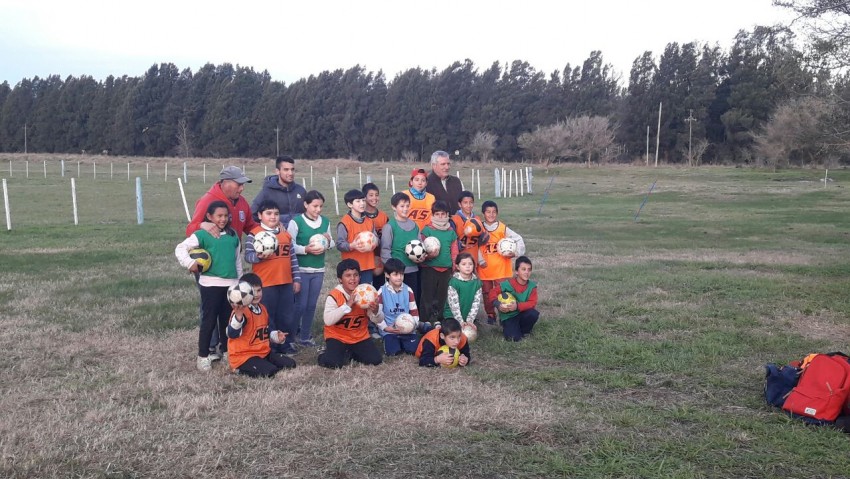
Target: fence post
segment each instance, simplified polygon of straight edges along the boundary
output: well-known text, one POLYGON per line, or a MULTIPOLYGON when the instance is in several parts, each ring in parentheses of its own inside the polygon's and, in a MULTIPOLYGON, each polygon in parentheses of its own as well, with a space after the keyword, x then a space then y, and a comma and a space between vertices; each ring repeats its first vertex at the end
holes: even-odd
POLYGON ((10 209, 8 196, 7 185, 7 181, 4 177, 2 180, 4 201, 5 209, 5 215, 7 227, 7 230, 11 230, 10 209))
POLYGON ((136 177, 136 198, 137 220, 137 224, 143 224, 143 205, 142 186, 140 177, 136 177))
POLYGON ((77 202, 76 191, 75 178, 71 178, 72 198, 73 210, 73 214, 74 224, 78 226, 78 215, 77 202))

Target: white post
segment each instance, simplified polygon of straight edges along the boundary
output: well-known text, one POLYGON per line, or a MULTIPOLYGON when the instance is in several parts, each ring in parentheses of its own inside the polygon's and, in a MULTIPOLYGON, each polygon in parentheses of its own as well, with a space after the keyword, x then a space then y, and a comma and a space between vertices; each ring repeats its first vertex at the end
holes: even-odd
POLYGON ((93 179, 96 179, 96 162, 93 162, 93 179))
POLYGON ((338 199, 337 184, 336 177, 332 177, 332 181, 334 189, 334 200, 336 211, 337 216, 339 216, 339 206, 338 199))
POLYGON ((502 184, 503 192, 502 196, 507 198, 507 188, 508 184, 507 179, 507 171, 503 166, 502 171, 502 184))
POLYGON ((43 166, 44 178, 47 178, 47 172, 46 163, 46 159, 43 163, 43 166))
POLYGON ((337 186, 339 186, 340 181, 339 180, 339 169, 337 166, 335 177, 337 186))
POLYGON ((471 170, 471 192, 474 193, 475 191, 475 170, 473 167, 471 170))
POLYGON ((305 177, 302 177, 302 183, 305 189, 307 189, 307 181, 305 177))
MULTIPOLYGON (((137 224, 143 224, 143 200, 142 191, 141 178, 136 176, 136 197, 137 219, 137 224)), ((184 203, 185 205, 185 198, 184 203)))
POLYGON ((129 183, 130 179, 130 170, 131 166, 129 161, 127 164, 127 180, 129 183))
POLYGON ((372 179, 371 175, 367 174, 366 177, 366 183, 372 183, 372 179))
POLYGON ((494 176, 495 192, 494 197, 497 198, 501 197, 501 176, 502 178, 501 172, 499 168, 494 168, 494 176))
POLYGON ((61 177, 64 177, 65 175, 65 164, 64 160, 61 160, 60 163, 61 173, 61 177))
POLYGON ((478 169, 477 172, 477 188, 478 198, 480 201, 481 197, 481 192, 480 173, 480 169, 478 169))
POLYGON ((164 181, 168 182, 167 181, 168 165, 169 164, 165 163, 164 174, 164 181))
POLYGON ((520 168, 518 171, 518 182, 519 196, 524 196, 523 183, 522 179, 523 173, 523 169, 525 168, 520 168))
POLYGON ((114 179, 114 171, 113 162, 110 162, 110 180, 114 179))
POLYGON ((310 186, 312 189, 313 185, 313 167, 311 164, 310 169, 310 186))
POLYGON ((149 163, 147 163, 146 166, 146 180, 149 180, 149 172, 150 168, 149 167, 149 163))
POLYGON ((394 195, 396 192, 396 187, 395 182, 394 175, 395 174, 391 175, 392 179, 392 189, 394 195))
POLYGON ((461 183, 462 190, 465 190, 464 184, 462 179, 458 176, 458 179, 460 179, 461 183))
POLYGON ((659 105, 658 121, 657 136, 655 156, 655 167, 659 166, 658 165, 659 152, 660 142, 660 128, 661 124, 662 102, 660 102, 659 105))
POLYGON ((528 194, 532 194, 531 179, 531 171, 532 171, 531 167, 527 167, 526 170, 526 190, 528 194))
POLYGON ((826 188, 826 186, 828 178, 828 167, 825 172, 824 183, 824 188, 826 188))
POLYGON ((29 176, 28 161, 28 160, 25 161, 26 173, 26 178, 30 177, 29 176))
POLYGON ((519 170, 515 170, 514 173, 514 177, 516 181, 516 184, 514 190, 515 196, 520 196, 518 192, 519 190, 519 186, 520 182, 519 177, 519 170))
POLYGON ((5 178, 2 180, 5 211, 5 215, 7 227, 7 230, 11 230, 10 209, 8 196, 7 185, 7 181, 5 178))
MULTIPOLYGON (((185 194, 183 186, 183 184, 180 178, 178 177, 177 179, 182 200, 184 208, 185 213, 187 218, 187 222, 192 220, 188 209, 188 208, 185 194)), ((141 221, 138 223, 141 224, 141 221)))
POLYGON ((389 170, 387 166, 385 175, 385 190, 386 192, 389 188, 389 170))
POLYGON ((81 164, 79 160, 77 163, 78 168, 77 169, 77 178, 79 178, 81 173, 81 164))
POLYGON ((9 160, 9 176, 12 177, 13 175, 12 160, 9 160))
MULTIPOLYGON (((363 186, 362 177, 362 167, 358 167, 359 173, 359 185, 363 186)), ((11 165, 11 162, 10 163, 11 165)))
POLYGON ((78 217, 77 202, 76 193, 75 178, 71 178, 72 196, 73 212, 74 224, 78 226, 78 217))
POLYGON ((267 175, 268 177, 267 170, 267 165, 264 165, 264 179, 267 175))
POLYGON ((511 198, 512 194, 513 178, 513 170, 509 170, 508 173, 507 195, 507 198, 511 198))
POLYGON ((188 177, 187 164, 185 161, 183 164, 183 183, 188 183, 188 177))
POLYGON ((206 181, 206 166, 207 165, 203 164, 203 182, 205 185, 206 181))

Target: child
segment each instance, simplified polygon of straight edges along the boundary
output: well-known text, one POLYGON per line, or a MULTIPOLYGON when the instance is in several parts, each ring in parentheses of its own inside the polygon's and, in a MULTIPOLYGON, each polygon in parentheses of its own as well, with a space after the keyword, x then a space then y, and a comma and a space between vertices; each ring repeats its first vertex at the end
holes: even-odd
POLYGON ((403 192, 410 198, 410 208, 408 214, 411 219, 416 222, 420 231, 430 223, 430 219, 435 198, 431 193, 426 193, 427 179, 427 172, 423 169, 413 169, 409 183, 409 190, 403 192))
POLYGON ((511 257, 525 254, 525 247, 523 238, 498 220, 498 205, 492 201, 485 201, 482 205, 482 211, 484 218, 484 228, 489 234, 488 242, 481 244, 479 264, 479 277, 482 282, 482 289, 485 299, 485 309, 487 313, 487 323, 492 325, 496 324, 496 315, 491 298, 490 293, 498 283, 510 279, 513 275, 511 261, 511 257), (498 252, 497 245, 500 240, 507 237, 515 240, 517 247, 516 255, 503 256, 498 252))
POLYGON ((391 205, 394 212, 393 216, 383 228, 381 239, 381 259, 385 263, 391 258, 399 259, 405 266, 404 275, 404 283, 414 291, 415 298, 418 304, 420 298, 418 275, 418 265, 405 254, 404 248, 411 240, 420 238, 420 229, 415 222, 409 218, 408 213, 410 205, 410 199, 404 192, 398 192, 391 197, 391 205))
POLYGON ((362 283, 371 283, 375 266, 373 248, 369 245, 363 244, 359 241, 355 241, 359 233, 367 231, 376 234, 372 220, 364 215, 365 209, 365 195, 359 190, 354 189, 347 192, 344 196, 344 200, 350 212, 342 218, 337 227, 337 247, 341 253, 341 259, 354 259, 360 265, 360 279, 362 283))
MULTIPOLYGON (((377 185, 370 182, 362 186, 362 191, 365 196, 366 204, 364 215, 372 220, 376 232, 380 241, 384 225, 388 222, 389 218, 386 213, 378 209, 380 198, 380 191, 377 185)), ((372 284, 377 289, 381 287, 384 283, 383 264, 380 255, 380 248, 376 248, 375 253, 375 267, 372 284)))
POLYGON ((445 345, 452 349, 460 349, 459 366, 466 366, 469 362, 471 358, 469 344, 462 332, 460 323, 452 317, 444 321, 440 328, 433 329, 423 336, 420 341, 415 355, 419 358, 419 366, 433 367, 441 365, 447 366, 451 365, 454 359, 452 354, 442 353, 435 355, 441 346, 445 345))
POLYGON ((474 273, 475 263, 472 256, 469 252, 458 253, 455 262, 457 270, 449 282, 447 300, 443 313, 443 318, 453 318, 459 321, 462 327, 467 324, 475 328, 474 322, 478 313, 482 299, 481 282, 474 273))
POLYGON ((531 260, 525 256, 519 256, 515 262, 516 272, 514 278, 501 282, 495 290, 493 305, 498 306, 500 319, 502 323, 504 336, 507 341, 520 341, 531 333, 533 327, 539 318, 539 313, 536 309, 537 299, 537 284, 530 280, 532 269, 531 260), (516 302, 509 305, 497 305, 498 301, 496 297, 502 292, 508 292, 516 298, 516 302))
POLYGON ((481 232, 474 232, 467 234, 465 230, 465 226, 468 221, 473 218, 481 218, 476 216, 473 210, 474 206, 474 196, 472 192, 463 190, 458 199, 458 204, 459 208, 451 219, 453 226, 458 237, 458 246, 459 252, 467 251, 471 254, 476 264, 477 264, 480 258, 479 253, 479 245, 484 244, 488 241, 489 235, 486 230, 482 228, 481 232))
MULTIPOLYGON (((339 262, 336 269, 339 285, 329 292, 324 309, 324 335, 326 342, 325 350, 318 355, 318 365, 328 368, 340 368, 349 363, 351 359, 367 365, 379 365, 382 361, 381 354, 372 341, 367 328, 368 319, 365 311, 355 303, 354 290, 361 282, 359 266, 356 260, 348 258, 339 262)), ((373 313, 377 313, 377 304, 373 308, 373 313)))
POLYGON ((289 222, 288 232, 294 240, 294 250, 298 260, 301 277, 301 289, 295 296, 295 306, 294 323, 299 329, 298 345, 314 348, 316 345, 312 337, 312 326, 318 299, 323 284, 325 268, 325 250, 319 246, 310 244, 310 238, 317 234, 321 234, 326 237, 328 244, 327 250, 336 246, 330 232, 330 221, 321 214, 325 200, 322 194, 315 190, 310 190, 304 197, 305 213, 296 216, 289 222))
POLYGON ((395 327, 395 322, 399 315, 406 313, 411 315, 417 324, 419 320, 418 310, 413 291, 410 287, 404 284, 404 274, 405 266, 399 259, 389 258, 384 266, 384 273, 386 277, 386 282, 378 291, 378 301, 379 311, 372 317, 372 321, 377 324, 384 344, 385 353, 388 357, 404 353, 414 354, 417 348, 419 338, 416 333, 401 334, 395 327))
POLYGON ((218 239, 202 228, 196 231, 175 247, 175 254, 180 264, 194 274, 200 273, 200 265, 189 256, 189 250, 200 247, 207 250, 212 260, 209 270, 200 274, 198 280, 201 302, 201 314, 202 318, 198 341, 197 369, 204 371, 211 371, 213 359, 210 355, 210 342, 214 329, 219 332, 219 347, 226 360, 227 348, 225 329, 231 308, 227 298, 227 288, 237 283, 242 273, 242 265, 239 257, 240 249, 240 240, 236 233, 230 226, 230 214, 226 203, 217 199, 209 204, 205 216, 205 220, 215 225, 219 234, 218 239))
POLYGON ((246 273, 239 279, 248 283, 253 287, 254 299, 251 305, 247 306, 239 304, 232 305, 233 311, 227 329, 230 368, 251 377, 272 377, 282 369, 290 369, 295 368, 296 364, 294 360, 281 353, 272 353, 269 341, 276 344, 284 343, 286 333, 278 330, 270 330, 268 313, 261 303, 263 296, 263 289, 262 282, 259 276, 253 273, 246 273))
POLYGON ((298 260, 293 252, 294 240, 287 230, 281 227, 278 205, 273 200, 265 200, 258 205, 257 212, 260 224, 248 233, 245 248, 245 262, 252 264, 253 272, 259 276, 265 286, 263 303, 269 314, 269 325, 272 330, 279 330, 288 334, 285 344, 273 346, 276 351, 286 354, 294 354, 296 350, 293 344, 297 328, 294 316, 295 295, 300 291, 301 281, 298 260), (257 253, 253 245, 255 236, 263 231, 272 232, 278 239, 278 250, 271 252, 257 253))
POLYGON ((432 210, 431 223, 422 230, 422 238, 435 237, 440 241, 440 249, 437 255, 429 255, 421 270, 421 284, 429 286, 421 290, 421 304, 424 320, 434 325, 438 324, 445 306, 447 297, 448 285, 452 277, 452 268, 453 262, 458 253, 457 244, 457 236, 451 225, 449 218, 449 207, 444 201, 436 201, 433 205, 432 210))

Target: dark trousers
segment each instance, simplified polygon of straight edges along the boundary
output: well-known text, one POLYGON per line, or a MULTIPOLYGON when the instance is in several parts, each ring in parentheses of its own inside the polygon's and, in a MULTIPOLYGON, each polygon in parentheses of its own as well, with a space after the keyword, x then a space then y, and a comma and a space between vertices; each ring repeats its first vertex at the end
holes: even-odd
POLYGON ((419 337, 416 333, 406 334, 396 334, 388 333, 382 337, 386 356, 394 356, 403 353, 413 355, 418 347, 419 337))
POLYGON ((199 285, 199 289, 201 298, 201 310, 202 316, 198 344, 198 356, 203 357, 207 357, 210 351, 209 347, 213 331, 218 331, 218 338, 224 338, 224 341, 219 341, 220 350, 223 352, 227 350, 226 333, 226 325, 232 310, 227 298, 227 287, 207 287, 199 285))
POLYGON ((452 275, 452 270, 440 271, 430 267, 421 268, 421 281, 422 286, 421 297, 421 303, 417 302, 420 314, 420 319, 433 324, 441 318, 446 304, 448 285, 452 275))
POLYGON ((335 369, 340 368, 350 363, 352 359, 358 362, 368 365, 379 365, 382 361, 382 356, 372 340, 368 339, 352 344, 347 344, 335 339, 328 339, 326 342, 326 349, 318 357, 318 365, 323 367, 335 369))
POLYGON ((513 317, 501 322, 504 336, 506 341, 521 341, 524 335, 530 334, 535 324, 539 318, 539 312, 535 309, 531 309, 520 313, 513 317))
POLYGON ((278 330, 288 334, 284 344, 273 344, 271 349, 275 352, 283 352, 291 348, 297 332, 297 325, 295 319, 295 301, 292 283, 288 284, 276 285, 263 288, 263 296, 261 301, 268 311, 269 317, 269 331, 278 330))
POLYGON ((272 377, 278 372, 283 369, 292 369, 297 366, 294 360, 280 353, 271 353, 264 358, 257 356, 250 358, 238 368, 239 372, 250 377, 272 377))
POLYGON ((420 298, 419 275, 419 270, 404 274, 404 282, 414 293, 414 297, 418 307, 419 307, 420 298))

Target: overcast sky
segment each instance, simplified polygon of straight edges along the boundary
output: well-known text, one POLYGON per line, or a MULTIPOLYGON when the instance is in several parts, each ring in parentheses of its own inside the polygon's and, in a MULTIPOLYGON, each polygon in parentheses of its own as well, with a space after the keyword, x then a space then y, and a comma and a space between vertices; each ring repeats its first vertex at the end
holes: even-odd
POLYGON ((596 49, 627 80, 632 61, 648 49, 658 57, 667 43, 696 41, 716 43, 727 50, 738 30, 790 19, 789 13, 771 5, 771 0, 585 0, 581 1, 531 0, 329 1, 298 2, 272 1, 211 2, 175 0, 126 1, 122 0, 0 0, 0 80, 14 85, 24 78, 89 74, 99 80, 111 75, 141 76, 154 63, 169 63, 196 71, 206 63, 231 63, 269 71, 273 79, 289 83, 324 70, 345 69, 359 64, 372 71, 383 70, 389 81, 399 72, 414 67, 443 69, 456 60, 471 59, 481 71, 496 61, 524 60, 547 74, 568 64, 579 65, 596 49))

